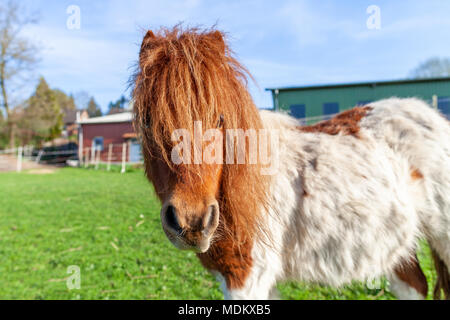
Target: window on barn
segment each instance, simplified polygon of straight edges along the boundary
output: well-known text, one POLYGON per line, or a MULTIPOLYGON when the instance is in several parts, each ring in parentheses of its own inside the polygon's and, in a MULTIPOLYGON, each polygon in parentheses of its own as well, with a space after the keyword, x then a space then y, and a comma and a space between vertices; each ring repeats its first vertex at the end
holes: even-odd
POLYGON ((305 104, 293 104, 295 105, 290 105, 290 115, 291 115, 296 118, 300 119, 304 119, 306 116, 306 109, 305 104))
POLYGON ((438 97, 438 108, 441 113, 447 117, 447 119, 450 119, 450 97, 438 97))
POLYGON ((369 104, 374 101, 370 100, 361 100, 363 101, 358 101, 357 106, 364 106, 369 104))
POLYGON ((104 145, 104 141, 103 137, 95 137, 93 140, 93 147, 96 151, 97 150, 103 151, 104 145))
POLYGON ((137 139, 131 139, 130 143, 129 154, 129 161, 132 162, 140 162, 142 159, 141 145, 137 139))
POLYGON ((339 113, 339 104, 334 102, 332 103, 324 103, 323 106, 323 114, 325 117, 326 118, 330 118, 326 116, 330 116, 339 113))

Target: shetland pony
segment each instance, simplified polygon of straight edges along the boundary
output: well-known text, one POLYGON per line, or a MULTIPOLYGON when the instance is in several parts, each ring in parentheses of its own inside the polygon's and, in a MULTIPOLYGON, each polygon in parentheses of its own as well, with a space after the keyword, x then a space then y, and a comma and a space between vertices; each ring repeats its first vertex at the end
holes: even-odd
POLYGON ((147 33, 141 45, 138 67, 133 79, 135 125, 142 139, 146 173, 162 203, 161 216, 162 226, 169 240, 178 248, 194 250, 204 267, 211 271, 222 284, 225 298, 240 299, 263 299, 277 297, 276 282, 292 279, 336 286, 386 275, 390 279, 392 291, 400 298, 425 298, 427 293, 427 283, 414 254, 420 238, 426 238, 431 246, 438 273, 435 297, 449 296, 450 286, 448 267, 450 263, 450 125, 440 114, 418 99, 387 99, 343 112, 332 119, 312 126, 300 126, 297 120, 282 114, 257 110, 246 88, 248 73, 233 56, 221 32, 214 30, 184 29, 176 27, 147 33), (277 131, 277 144, 272 150, 278 154, 278 171, 273 175, 261 174, 264 164, 249 162, 249 147, 245 146, 245 164, 190 161, 196 150, 182 150, 189 162, 173 163, 173 150, 178 142, 172 134, 180 129, 195 136, 195 121, 201 121, 201 130, 214 129, 224 133, 231 129, 277 131))

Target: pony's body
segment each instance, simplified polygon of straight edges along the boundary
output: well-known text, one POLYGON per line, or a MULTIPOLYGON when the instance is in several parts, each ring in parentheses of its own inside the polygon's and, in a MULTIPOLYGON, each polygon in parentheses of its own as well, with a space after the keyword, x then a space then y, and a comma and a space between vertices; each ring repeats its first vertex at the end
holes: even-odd
MULTIPOLYGON (((142 42, 133 93, 135 124, 142 137, 146 173, 163 205, 160 213, 163 229, 177 248, 195 250, 203 265, 223 282, 225 296, 229 298, 267 298, 276 296, 275 286, 278 281, 294 279, 338 286, 357 280, 373 279, 386 274, 392 282, 392 289, 399 298, 424 298, 427 293, 427 283, 415 256, 419 238, 425 237, 432 247, 438 271, 438 284, 435 296, 440 296, 440 288, 448 296, 450 289, 448 269, 450 263, 450 125, 440 114, 418 99, 388 99, 343 112, 332 119, 313 126, 301 127, 296 120, 286 115, 257 111, 247 90, 245 80, 246 70, 233 57, 220 31, 191 29, 184 31, 177 27, 171 30, 163 29, 155 34, 149 30, 142 42), (202 143, 191 150, 191 146, 179 152, 176 132, 182 131, 192 137, 196 135, 195 121, 201 121, 201 129, 213 129, 220 133, 230 130, 276 130, 279 134, 278 154, 278 172, 269 176, 261 174, 262 163, 251 164, 247 153, 243 164, 198 161, 194 154, 206 146, 202 143), (184 161, 175 163, 171 158, 174 150, 184 161)), ((217 154, 226 143, 214 137, 217 154)), ((244 153, 251 149, 244 144, 244 153)))
POLYGON ((395 270, 415 252, 419 238, 426 236, 443 259, 450 264, 450 254, 448 246, 450 242, 450 129, 446 120, 421 101, 414 99, 389 99, 369 104, 371 109, 359 123, 360 128, 357 136, 353 135, 303 132, 298 126, 297 121, 285 115, 262 112, 262 118, 266 127, 280 130, 280 172, 271 180, 270 193, 270 211, 263 214, 269 227, 272 246, 268 246, 265 241, 256 241, 252 251, 253 263, 251 271, 243 287, 236 290, 227 290, 226 296, 233 298, 268 298, 277 281, 292 279, 338 286, 356 280, 372 279, 385 275, 395 282, 395 270))

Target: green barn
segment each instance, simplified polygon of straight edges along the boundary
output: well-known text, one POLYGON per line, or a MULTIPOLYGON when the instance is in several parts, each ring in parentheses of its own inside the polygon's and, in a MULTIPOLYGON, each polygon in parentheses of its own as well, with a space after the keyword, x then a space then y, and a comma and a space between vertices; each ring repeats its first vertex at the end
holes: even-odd
POLYGON ((312 123, 330 116, 339 112, 353 107, 357 105, 362 105, 385 98, 394 97, 418 97, 430 103, 433 107, 438 109, 450 119, 450 77, 443 78, 413 79, 404 80, 367 82, 327 85, 318 85, 295 87, 270 88, 266 89, 272 92, 273 104, 275 110, 283 110, 298 118, 306 118, 308 123, 312 123))

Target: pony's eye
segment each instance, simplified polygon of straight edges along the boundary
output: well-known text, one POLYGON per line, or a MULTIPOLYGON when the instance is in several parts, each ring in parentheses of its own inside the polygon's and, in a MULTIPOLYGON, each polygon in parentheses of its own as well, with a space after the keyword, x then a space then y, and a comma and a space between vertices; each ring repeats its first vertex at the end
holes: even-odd
POLYGON ((143 119, 142 123, 142 127, 145 129, 149 129, 150 125, 149 123, 150 123, 149 119, 143 119))
POLYGON ((217 128, 219 128, 219 129, 223 127, 224 119, 224 118, 223 114, 221 114, 217 122, 217 128))

